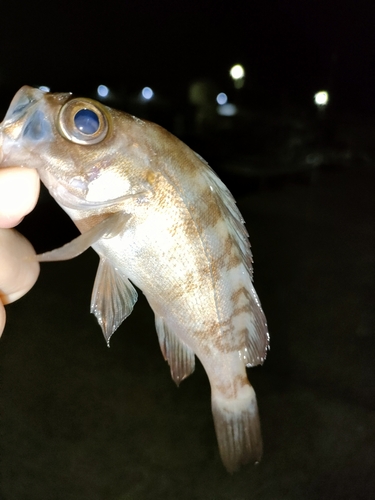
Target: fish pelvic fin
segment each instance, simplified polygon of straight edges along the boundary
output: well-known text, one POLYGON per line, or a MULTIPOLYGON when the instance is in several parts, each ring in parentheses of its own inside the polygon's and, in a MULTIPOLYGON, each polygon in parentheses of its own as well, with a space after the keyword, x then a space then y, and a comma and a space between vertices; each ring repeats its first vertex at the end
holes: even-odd
POLYGON ((170 367, 172 379, 173 379, 177 386, 194 371, 195 365, 195 355, 191 348, 189 347, 173 333, 169 331, 164 319, 156 314, 155 319, 155 324, 161 350, 165 359, 167 360, 170 367))
POLYGON ((91 300, 91 311, 96 317, 109 347, 110 338, 124 320, 130 315, 137 300, 138 296, 137 292, 126 276, 123 276, 104 256, 100 256, 100 261, 94 284, 91 300))
POLYGON ((241 392, 236 398, 225 398, 220 393, 212 395, 212 409, 216 434, 222 461, 228 472, 233 473, 242 465, 251 462, 257 463, 261 459, 262 453, 262 442, 259 417, 255 393, 250 383, 242 388, 241 392))

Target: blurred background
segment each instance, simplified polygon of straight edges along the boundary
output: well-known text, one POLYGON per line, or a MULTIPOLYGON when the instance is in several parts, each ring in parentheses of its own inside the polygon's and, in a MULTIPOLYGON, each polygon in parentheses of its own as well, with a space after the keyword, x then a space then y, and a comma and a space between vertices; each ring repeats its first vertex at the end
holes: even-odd
MULTIPOLYGON (((249 2, 161 1, 30 3, 10 2, 1 6, 0 53, 0 110, 3 117, 15 92, 24 84, 100 99, 104 103, 163 125, 206 159, 232 191, 247 224, 255 262, 255 284, 270 325, 271 349, 264 366, 248 370, 257 394, 263 430, 264 456, 260 465, 244 467, 234 475, 227 474, 219 459, 211 414, 209 383, 201 365, 177 390, 158 346, 152 312, 142 294, 131 316, 121 325, 108 350, 88 305, 98 261, 92 250, 72 261, 42 265, 39 281, 28 295, 7 307, 7 325, 0 343, 0 500, 47 499, 61 500, 196 499, 375 499, 374 247, 375 115, 374 37, 375 5, 371 2, 268 0, 249 2)), ((37 208, 18 226, 40 253, 66 243, 78 233, 72 223, 43 189, 37 208)))

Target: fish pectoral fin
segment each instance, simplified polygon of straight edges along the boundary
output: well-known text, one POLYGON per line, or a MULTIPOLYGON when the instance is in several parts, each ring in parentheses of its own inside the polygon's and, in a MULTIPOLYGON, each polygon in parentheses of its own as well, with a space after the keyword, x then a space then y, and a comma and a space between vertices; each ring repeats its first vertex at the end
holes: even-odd
POLYGON ((138 296, 137 292, 127 277, 123 276, 104 256, 101 256, 99 265, 96 276, 91 299, 91 311, 96 317, 101 328, 108 345, 110 338, 124 320, 130 315, 137 300, 138 296))
POLYGON ((70 242, 57 249, 37 255, 36 258, 39 262, 58 261, 73 259, 85 251, 94 244, 101 238, 109 238, 117 235, 123 228, 124 224, 131 216, 122 212, 118 212, 113 214, 77 237, 70 242))
POLYGON ((164 318, 156 315, 155 318, 155 323, 160 346, 164 357, 168 362, 171 371, 171 375, 177 386, 194 371, 195 365, 195 355, 191 348, 178 338, 174 333, 170 332, 165 322, 164 318))

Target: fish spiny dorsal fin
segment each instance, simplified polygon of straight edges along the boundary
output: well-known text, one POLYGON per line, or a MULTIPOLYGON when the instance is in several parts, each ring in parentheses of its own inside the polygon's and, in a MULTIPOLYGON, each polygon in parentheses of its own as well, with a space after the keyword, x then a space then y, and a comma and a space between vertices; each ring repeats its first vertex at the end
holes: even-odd
POLYGON ((137 292, 128 279, 124 276, 103 256, 101 256, 99 265, 96 276, 91 299, 91 311, 96 317, 101 327, 108 346, 110 338, 123 321, 131 314, 134 305, 138 297, 137 292))
POLYGON ((226 186, 218 177, 214 171, 200 155, 196 154, 203 164, 202 173, 211 189, 216 202, 227 221, 230 232, 239 249, 243 261, 251 277, 253 273, 252 264, 252 256, 250 244, 248 237, 249 236, 244 224, 244 220, 237 206, 234 198, 226 186))
POLYGON ((194 352, 182 341, 174 334, 170 332, 163 318, 156 315, 155 318, 155 323, 161 350, 165 359, 167 360, 170 367, 172 378, 178 386, 180 382, 189 376, 194 371, 195 365, 195 359, 194 352))

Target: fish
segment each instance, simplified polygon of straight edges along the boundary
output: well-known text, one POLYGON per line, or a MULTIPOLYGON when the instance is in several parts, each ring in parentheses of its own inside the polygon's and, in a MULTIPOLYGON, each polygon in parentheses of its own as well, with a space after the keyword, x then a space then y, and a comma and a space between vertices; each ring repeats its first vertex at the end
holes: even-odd
POLYGON ((160 126, 106 106, 89 98, 76 97, 69 93, 52 93, 25 86, 15 95, 0 127, 0 167, 16 165, 35 169, 52 196, 78 227, 81 235, 62 247, 37 256, 40 262, 74 258, 91 246, 100 258, 91 299, 91 312, 95 314, 108 344, 111 336, 132 311, 137 299, 136 287, 143 292, 155 316, 155 325, 162 354, 169 365, 172 378, 177 385, 195 370, 195 355, 203 365, 210 383, 212 412, 219 450, 223 464, 230 473, 249 462, 258 463, 262 454, 262 441, 258 408, 255 392, 248 379, 246 368, 262 364, 269 348, 269 335, 266 319, 253 284, 253 260, 247 231, 233 196, 209 165, 183 142, 160 126))

